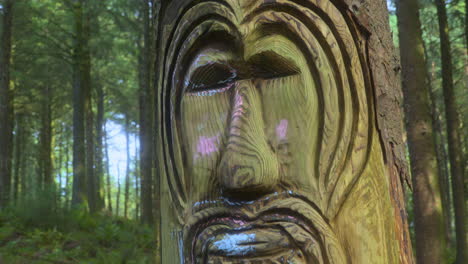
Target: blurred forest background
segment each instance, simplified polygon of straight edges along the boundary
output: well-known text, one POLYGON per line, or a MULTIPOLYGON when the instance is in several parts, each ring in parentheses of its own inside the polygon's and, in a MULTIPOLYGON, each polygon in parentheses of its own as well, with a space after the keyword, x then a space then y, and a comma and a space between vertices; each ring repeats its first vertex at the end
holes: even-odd
MULTIPOLYGON (((153 263, 158 245, 158 178, 154 174, 155 160, 153 150, 154 70, 159 2, 155 0, 0 0, 0 263, 153 263)), ((417 95, 422 101, 427 116, 418 117, 418 111, 407 110, 412 101, 404 101, 408 120, 426 119, 431 142, 423 152, 436 159, 434 174, 420 176, 414 168, 418 155, 408 134, 409 147, 408 161, 412 163, 413 182, 407 189, 407 205, 414 252, 437 248, 443 261, 430 263, 468 263, 466 252, 466 222, 468 151, 468 17, 466 0, 407 0, 399 6, 388 0, 390 24, 397 52, 418 50, 423 79, 411 89, 405 77, 412 78, 414 74, 404 61, 401 69, 405 95, 417 95), (429 223, 443 223, 442 232, 429 232, 423 227, 429 223), (403 10, 408 10, 415 20, 418 11, 420 24, 406 20, 403 10), (427 177, 430 184, 425 189, 418 188, 418 178, 427 177), (423 205, 428 205, 440 214, 424 215, 423 205), (406 22, 421 31, 403 32, 410 28, 406 22)), ((417 255, 419 263, 426 263, 417 255)), ((410 132, 412 123, 407 121, 410 132)))

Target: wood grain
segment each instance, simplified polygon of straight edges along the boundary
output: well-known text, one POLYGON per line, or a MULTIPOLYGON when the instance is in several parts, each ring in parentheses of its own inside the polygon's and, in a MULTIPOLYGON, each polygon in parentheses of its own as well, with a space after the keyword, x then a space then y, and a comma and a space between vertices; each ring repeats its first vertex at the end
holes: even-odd
POLYGON ((224 1, 170 1, 162 20, 164 25, 161 34, 161 65, 158 85, 161 104, 159 128, 162 132, 160 154, 165 164, 161 189, 163 217, 162 253, 163 263, 288 263, 362 263, 366 259, 376 263, 395 263, 399 249, 392 241, 395 230, 385 229, 394 219, 391 204, 380 142, 376 140, 375 114, 372 96, 373 85, 366 53, 368 32, 364 32, 340 1, 301 0, 253 1, 228 0, 224 1))

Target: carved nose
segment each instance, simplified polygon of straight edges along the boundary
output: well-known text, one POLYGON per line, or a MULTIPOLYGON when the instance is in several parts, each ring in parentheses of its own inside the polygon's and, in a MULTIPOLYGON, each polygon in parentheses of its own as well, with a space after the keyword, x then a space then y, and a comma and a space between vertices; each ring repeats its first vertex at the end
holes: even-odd
POLYGON ((262 116, 262 112, 261 101, 257 90, 249 79, 237 83, 235 88, 230 119, 228 140, 225 151, 223 153, 218 169, 219 180, 224 190, 234 195, 259 194, 271 191, 277 183, 279 179, 279 171, 277 159, 267 142, 264 129, 264 122, 262 116))

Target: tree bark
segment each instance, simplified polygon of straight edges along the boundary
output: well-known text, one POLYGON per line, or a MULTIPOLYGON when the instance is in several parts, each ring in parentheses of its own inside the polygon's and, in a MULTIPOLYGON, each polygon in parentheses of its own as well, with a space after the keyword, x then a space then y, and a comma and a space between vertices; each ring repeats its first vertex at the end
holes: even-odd
POLYGON ((451 169, 454 208, 455 214, 455 223, 457 250, 456 263, 461 264, 467 262, 467 249, 465 217, 464 182, 463 155, 461 147, 461 141, 459 132, 460 122, 457 107, 453 82, 452 69, 451 47, 445 2, 444 0, 436 0, 439 28, 442 68, 442 80, 445 108, 445 112, 447 123, 447 129, 449 153, 451 169))
POLYGON ((12 116, 13 112, 12 98, 12 94, 10 90, 10 67, 12 40, 13 16, 13 12, 14 0, 5 0, 3 3, 3 29, 0 41, 0 147, 0 208, 4 207, 10 200, 11 180, 12 148, 13 125, 13 120, 12 116))
POLYGON ((398 21, 401 61, 403 76, 403 88, 405 103, 406 123, 411 164, 414 204, 417 263, 443 263, 443 249, 445 249, 445 240, 444 229, 437 160, 429 98, 429 87, 426 83, 428 76, 424 54, 421 26, 419 18, 419 8, 417 0, 401 0, 396 2, 398 21))

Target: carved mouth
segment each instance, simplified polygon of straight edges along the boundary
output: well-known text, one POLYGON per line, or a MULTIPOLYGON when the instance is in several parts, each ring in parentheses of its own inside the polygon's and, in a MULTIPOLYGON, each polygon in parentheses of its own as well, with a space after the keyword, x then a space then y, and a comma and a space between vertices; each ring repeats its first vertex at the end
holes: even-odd
MULTIPOLYGON (((310 234, 303 231, 295 234, 295 238, 292 237, 292 229, 298 230, 297 225, 286 222, 267 224, 262 220, 259 219, 253 222, 244 224, 243 227, 236 227, 221 225, 212 225, 204 229, 197 238, 195 242, 194 253, 198 263, 209 263, 216 259, 223 260, 222 263, 229 262, 235 263, 242 260, 255 260, 257 264, 263 262, 260 260, 282 259, 287 262, 283 263, 307 263, 305 257, 303 250, 303 243, 298 245, 297 236, 301 236, 302 242, 306 241, 311 238, 310 234), (262 224, 257 223, 262 222, 262 224)), ((235 219, 234 222, 239 222, 235 219)))
POLYGON ((304 199, 293 197, 289 194, 282 198, 276 197, 268 197, 250 204, 236 205, 221 203, 216 207, 212 205, 193 214, 184 229, 185 250, 190 252, 187 263, 304 263, 322 263, 327 259, 326 244, 323 239, 334 234, 323 234, 323 229, 330 230, 320 213, 304 199))

